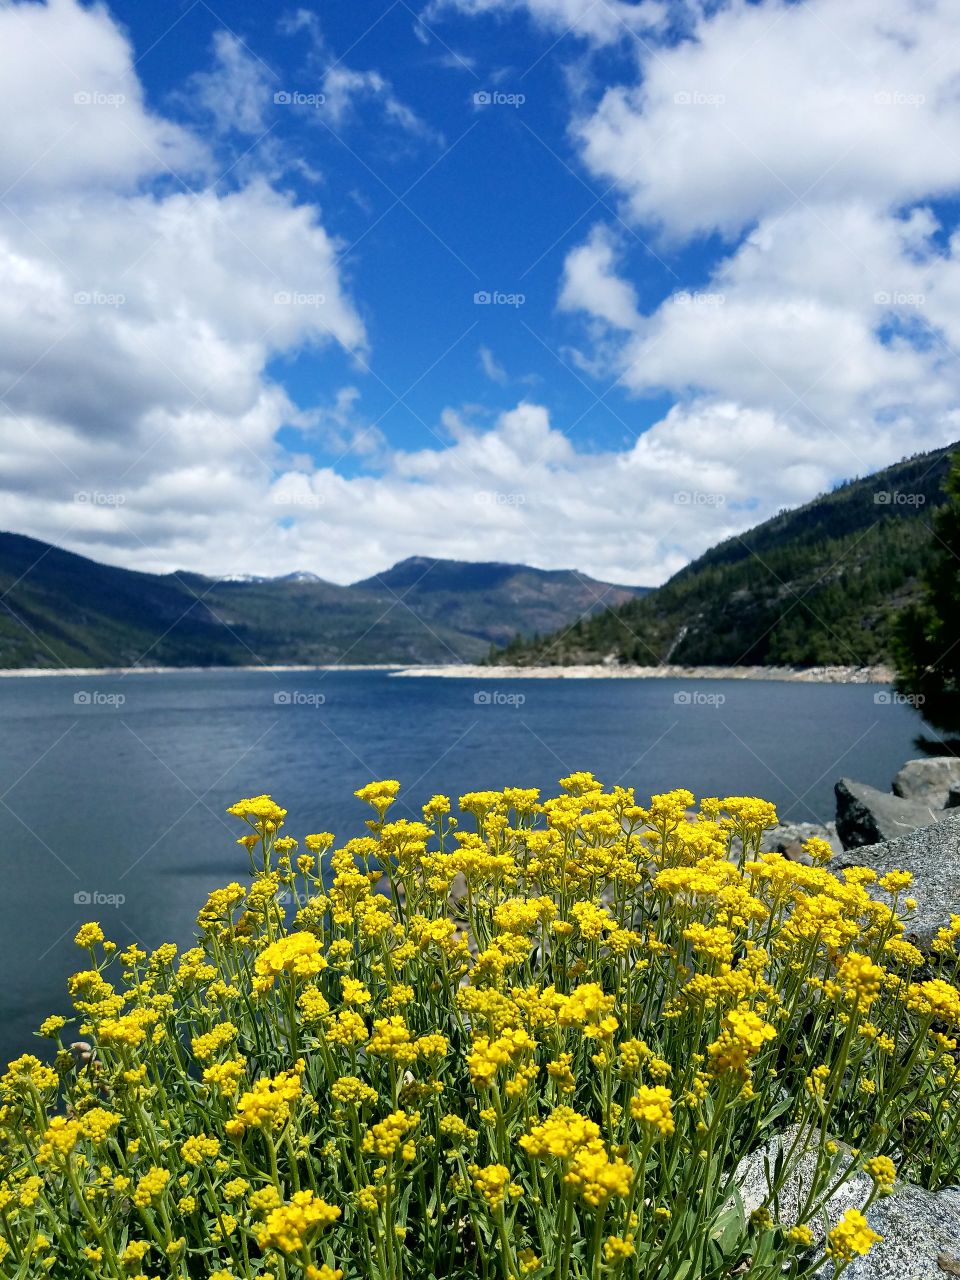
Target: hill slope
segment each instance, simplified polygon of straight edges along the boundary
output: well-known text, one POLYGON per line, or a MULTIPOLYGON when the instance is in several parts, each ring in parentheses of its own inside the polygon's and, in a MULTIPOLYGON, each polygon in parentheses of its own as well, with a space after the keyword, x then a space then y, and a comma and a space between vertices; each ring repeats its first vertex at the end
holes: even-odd
POLYGON ((518 635, 546 634, 582 615, 623 604, 645 593, 647 589, 611 586, 570 570, 543 571, 522 565, 493 562, 479 563, 412 557, 384 572, 354 585, 388 600, 398 594, 423 618, 502 645, 518 635))
POLYGON ((19 534, 0 533, 0 668, 74 666, 304 664, 393 662, 400 663, 475 661, 487 655, 489 646, 519 632, 529 635, 563 625, 598 601, 629 598, 630 589, 611 588, 573 574, 554 574, 521 566, 475 566, 458 562, 405 562, 370 582, 341 587, 301 572, 274 579, 218 580, 191 573, 156 575, 107 566, 19 534), (499 579, 493 569, 509 569, 499 579))
POLYGON ((523 665, 587 663, 611 660, 651 666, 664 662, 704 665, 865 665, 890 660, 890 618, 916 593, 918 575, 930 555, 932 510, 942 501, 941 485, 949 464, 950 448, 913 457, 865 478, 851 481, 799 508, 782 513, 747 532, 717 545, 646 596, 559 631, 541 642, 509 645, 500 660, 523 665))

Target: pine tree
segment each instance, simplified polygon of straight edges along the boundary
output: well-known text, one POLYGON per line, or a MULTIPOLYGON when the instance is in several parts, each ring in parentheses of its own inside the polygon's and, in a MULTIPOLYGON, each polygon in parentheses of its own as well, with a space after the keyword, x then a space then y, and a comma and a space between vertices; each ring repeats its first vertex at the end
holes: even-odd
POLYGON ((897 668, 896 690, 915 701, 924 718, 938 729, 952 731, 960 729, 960 452, 952 458, 950 470, 944 482, 946 500, 933 517, 934 553, 923 574, 923 593, 921 599, 898 614, 893 630, 894 651, 897 668))

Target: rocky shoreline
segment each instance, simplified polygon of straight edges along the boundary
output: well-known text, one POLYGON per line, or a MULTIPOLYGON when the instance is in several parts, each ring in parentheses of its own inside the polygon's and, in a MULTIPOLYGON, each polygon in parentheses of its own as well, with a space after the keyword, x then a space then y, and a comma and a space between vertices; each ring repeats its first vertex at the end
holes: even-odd
POLYGON ((892 684, 895 673, 889 668, 881 665, 864 667, 844 666, 829 666, 806 668, 751 666, 735 666, 731 667, 663 665, 657 666, 631 666, 615 664, 522 667, 505 665, 489 666, 474 664, 447 664, 435 666, 412 666, 393 671, 393 675, 401 677, 437 677, 483 679, 620 679, 729 680, 734 679, 821 683, 866 684, 892 684))

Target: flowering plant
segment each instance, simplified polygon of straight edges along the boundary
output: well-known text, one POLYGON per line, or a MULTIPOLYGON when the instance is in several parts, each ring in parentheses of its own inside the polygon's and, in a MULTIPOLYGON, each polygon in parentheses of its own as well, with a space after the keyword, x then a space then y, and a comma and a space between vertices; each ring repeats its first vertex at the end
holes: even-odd
POLYGON ((329 832, 296 840, 282 833, 286 812, 267 795, 242 800, 228 811, 243 823, 253 880, 213 891, 198 915, 199 944, 179 955, 174 945, 119 951, 92 922, 75 938, 90 960, 69 982, 79 1042, 63 1017, 47 1018, 39 1034, 59 1044, 52 1066, 29 1054, 11 1063, 0 1083, 0 1265, 6 1277, 214 1280, 390 1280, 479 1276, 486 1280, 588 1280, 805 1276, 826 1263, 837 1272, 878 1238, 860 1209, 832 1221, 828 1203, 840 1184, 865 1172, 873 1199, 892 1190, 896 1169, 936 1187, 959 1170, 957 916, 942 929, 931 961, 904 938, 910 875, 857 869, 831 875, 826 842, 808 840, 809 866, 761 850, 762 834, 777 821, 772 805, 754 798, 694 799, 681 789, 637 805, 633 792, 578 773, 561 780, 562 794, 542 801, 535 790, 471 793, 460 798, 460 820, 442 795, 424 805, 423 820, 386 820, 400 785, 377 781, 355 793, 374 808, 368 834, 336 848, 329 832), (741 1197, 743 1158, 778 1141, 761 1204, 748 1213, 741 1197), (805 1175, 789 1217, 783 1190, 802 1164, 805 1175))

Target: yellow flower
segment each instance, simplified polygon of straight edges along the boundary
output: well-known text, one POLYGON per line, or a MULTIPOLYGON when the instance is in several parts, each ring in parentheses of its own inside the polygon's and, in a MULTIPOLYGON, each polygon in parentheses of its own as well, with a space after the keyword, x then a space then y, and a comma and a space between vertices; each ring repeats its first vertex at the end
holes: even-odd
POLYGON ((720 1037, 707 1047, 713 1072, 719 1073, 729 1070, 743 1070, 749 1060, 758 1054, 766 1041, 777 1038, 775 1028, 761 1018, 751 1008, 739 1007, 732 1010, 725 1016, 720 1037))
POLYGON ((873 1180, 882 1194, 888 1194, 893 1191, 896 1175, 896 1167, 891 1159, 885 1156, 875 1156, 868 1160, 864 1167, 866 1172, 873 1180))
POLYGON ((848 1209, 843 1218, 828 1234, 828 1251, 833 1258, 847 1263, 856 1255, 866 1255, 874 1243, 881 1241, 883 1237, 871 1229, 863 1213, 855 1209, 848 1209))
POLYGON ((133 1197, 134 1203, 138 1208, 144 1208, 158 1201, 172 1176, 168 1170, 154 1166, 139 1180, 133 1197))
POLYGON ((874 1002, 880 992, 886 972, 870 960, 867 956, 851 951, 845 958, 838 972, 838 979, 845 993, 856 1001, 860 1007, 867 1008, 874 1002))
POLYGON ((506 1196, 511 1179, 509 1170, 501 1164, 492 1164, 481 1168, 475 1165, 470 1167, 474 1187, 481 1195, 490 1207, 495 1209, 501 1206, 506 1196))
POLYGON ((317 1232, 341 1217, 341 1210, 314 1195, 312 1191, 301 1191, 293 1195, 288 1203, 279 1205, 269 1211, 263 1224, 256 1229, 256 1238, 261 1249, 271 1248, 285 1254, 295 1254, 301 1251, 309 1239, 317 1232))
POLYGON ((631 1114, 633 1118, 667 1136, 674 1132, 674 1123, 672 1115, 673 1100, 669 1089, 663 1086, 641 1086, 630 1102, 631 1114))
POLYGON ((198 1165, 207 1160, 213 1160, 217 1158, 221 1149, 219 1140, 214 1137, 201 1134, 189 1138, 181 1145, 181 1155, 186 1163, 192 1165, 198 1165))
POLYGON ((95 922, 91 922, 83 925, 76 934, 74 940, 77 946, 84 948, 89 948, 98 943, 104 941, 104 933, 99 923, 95 922))
POLYGON ((303 979, 312 978, 328 966, 320 951, 320 944, 314 935, 303 930, 288 935, 269 945, 258 956, 254 965, 258 980, 256 986, 259 991, 269 989, 276 977, 284 973, 303 979))

